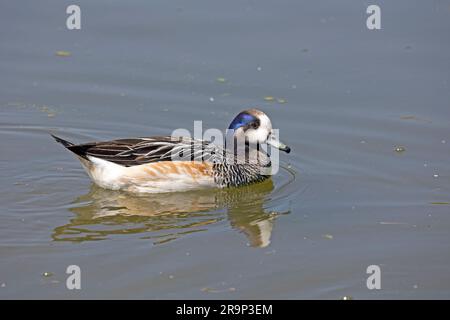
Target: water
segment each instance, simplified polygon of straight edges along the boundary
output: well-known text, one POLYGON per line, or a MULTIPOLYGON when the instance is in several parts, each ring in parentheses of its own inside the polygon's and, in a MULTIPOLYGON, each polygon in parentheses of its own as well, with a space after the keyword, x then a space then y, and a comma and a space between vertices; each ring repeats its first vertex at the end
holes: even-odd
POLYGON ((367 31, 365 11, 370 2, 338 1, 317 1, 306 4, 295 1, 192 1, 130 1, 78 1, 82 11, 82 30, 65 30, 66 8, 71 2, 49 1, 3 1, 0 17, 0 298, 214 298, 310 298, 339 299, 348 295, 355 299, 402 298, 450 298, 450 171, 448 163, 450 152, 450 41, 450 3, 446 1, 378 1, 382 11, 382 31, 367 31), (282 154, 282 168, 272 181, 242 189, 203 191, 162 195, 134 196, 103 190, 92 185, 76 159, 49 137, 49 131, 78 142, 126 137, 170 134, 175 128, 193 129, 193 120, 202 120, 204 128, 225 128, 238 111, 256 105, 269 114, 284 141, 292 147, 291 155, 282 154), (82 272, 82 290, 68 291, 65 286, 67 265, 78 264, 82 272), (379 265, 382 273, 382 290, 366 289, 367 266, 379 265), (72 53, 65 58, 54 54, 62 50, 72 53))

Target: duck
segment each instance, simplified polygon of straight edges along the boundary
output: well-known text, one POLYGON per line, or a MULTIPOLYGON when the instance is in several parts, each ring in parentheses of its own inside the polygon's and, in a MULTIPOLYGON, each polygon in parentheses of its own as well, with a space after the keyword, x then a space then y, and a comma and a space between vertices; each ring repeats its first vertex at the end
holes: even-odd
POLYGON ((51 134, 53 138, 76 156, 93 182, 100 187, 107 189, 125 191, 135 193, 159 193, 184 191, 208 188, 225 188, 245 186, 269 179, 273 174, 271 156, 268 152, 268 146, 289 153, 292 149, 280 141, 276 135, 269 117, 261 110, 255 108, 242 111, 232 120, 226 131, 226 140, 222 143, 217 143, 221 139, 208 140, 196 139, 184 136, 158 136, 120 139, 105 141, 76 144, 51 134))

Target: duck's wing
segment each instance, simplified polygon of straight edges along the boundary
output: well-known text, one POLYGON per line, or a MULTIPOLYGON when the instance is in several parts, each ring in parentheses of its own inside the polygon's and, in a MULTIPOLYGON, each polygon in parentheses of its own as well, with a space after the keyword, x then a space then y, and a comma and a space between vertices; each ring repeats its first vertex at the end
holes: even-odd
POLYGON ((112 162, 127 167, 149 163, 163 161, 200 161, 219 162, 224 154, 222 148, 213 144, 208 141, 199 140, 181 137, 160 136, 156 137, 121 139, 103 142, 95 142, 77 145, 74 145, 69 142, 57 137, 54 138, 59 142, 62 143, 65 147, 79 156, 89 160, 89 156, 98 158, 112 162))

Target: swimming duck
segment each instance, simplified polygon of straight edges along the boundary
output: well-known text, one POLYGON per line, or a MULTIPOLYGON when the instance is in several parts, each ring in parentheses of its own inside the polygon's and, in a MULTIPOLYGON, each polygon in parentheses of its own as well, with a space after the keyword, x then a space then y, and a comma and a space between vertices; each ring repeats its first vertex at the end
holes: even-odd
POLYGON ((260 145, 268 144, 287 153, 291 152, 290 148, 279 141, 275 135, 269 117, 263 112, 257 109, 249 109, 241 112, 235 117, 229 126, 227 133, 231 133, 231 143, 226 141, 223 146, 208 141, 176 136, 162 136, 122 139, 103 142, 92 142, 77 145, 56 136, 52 135, 54 139, 76 155, 90 177, 98 186, 108 189, 142 193, 151 193, 181 191, 210 187, 235 187, 263 181, 270 177, 272 164, 269 155, 260 145))

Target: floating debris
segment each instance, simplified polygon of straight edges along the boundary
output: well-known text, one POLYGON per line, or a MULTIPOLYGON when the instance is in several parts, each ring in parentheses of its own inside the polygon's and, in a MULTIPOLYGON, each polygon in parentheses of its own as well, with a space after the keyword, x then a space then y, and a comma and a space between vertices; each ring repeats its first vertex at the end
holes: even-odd
POLYGON ((442 201, 435 201, 437 202, 432 202, 429 204, 436 205, 450 205, 450 202, 442 201))
POLYGON ((45 277, 51 277, 53 274, 54 273, 48 272, 44 272, 42 275, 45 277))
POLYGON ((394 148, 395 152, 400 153, 404 152, 405 150, 406 152, 406 148, 403 146, 397 146, 394 148))
POLYGON ((236 288, 232 287, 224 289, 215 289, 207 287, 205 287, 201 289, 202 292, 213 293, 231 292, 237 291, 236 290, 236 288))
POLYGON ((67 57, 71 56, 71 52, 62 50, 58 51, 55 52, 56 56, 63 57, 67 57))
POLYGON ((334 238, 333 235, 329 234, 326 234, 322 236, 324 237, 324 238, 332 240, 334 238))
POLYGON ((223 83, 227 82, 227 79, 222 77, 218 77, 217 79, 216 77, 216 81, 219 83, 223 83))
POLYGON ((21 186, 28 186, 29 184, 25 182, 17 181, 19 182, 15 182, 12 184, 16 185, 21 186))
POLYGON ((342 300, 353 300, 353 297, 351 296, 344 296, 343 295, 342 300))
POLYGON ((40 111, 44 113, 47 113, 47 115, 50 119, 51 118, 56 116, 56 110, 53 109, 47 106, 43 106, 39 108, 40 111))
POLYGON ((275 102, 275 101, 280 104, 284 104, 287 103, 287 100, 283 98, 277 98, 273 96, 266 96, 262 99, 264 99, 264 101, 269 102, 275 102))
POLYGON ((429 119, 421 118, 419 118, 413 115, 403 115, 405 116, 400 116, 400 119, 405 120, 413 120, 426 122, 430 123, 433 122, 429 119))
POLYGON ((214 102, 215 101, 214 97, 210 97, 209 100, 210 102, 214 102))
POLYGON ((382 221, 378 223, 381 225, 405 225, 408 223, 400 222, 392 222, 386 221, 382 221))
POLYGON ((440 176, 437 174, 433 174, 434 179, 435 178, 438 178, 440 176))

